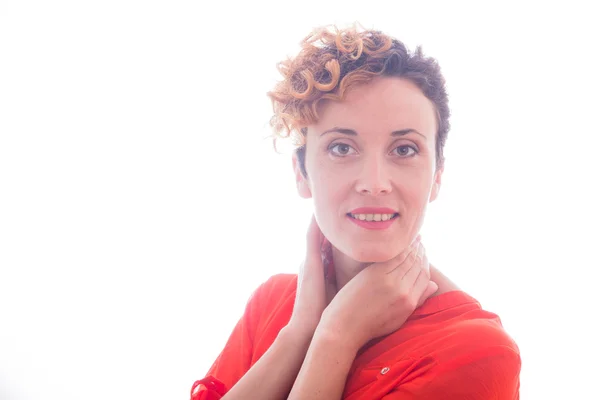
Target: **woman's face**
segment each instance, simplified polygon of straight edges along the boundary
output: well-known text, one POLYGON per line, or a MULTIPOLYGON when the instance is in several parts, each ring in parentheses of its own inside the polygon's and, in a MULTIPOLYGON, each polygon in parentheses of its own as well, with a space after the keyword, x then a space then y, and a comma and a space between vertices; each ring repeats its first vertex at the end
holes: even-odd
POLYGON ((434 106, 411 81, 392 77, 379 77, 370 83, 351 89, 343 102, 324 101, 320 110, 318 123, 307 127, 306 163, 307 179, 303 177, 295 160, 296 177, 300 195, 306 198, 312 197, 315 205, 315 216, 324 235, 338 250, 359 262, 376 262, 387 261, 405 249, 418 234, 425 215, 427 204, 438 196, 442 170, 436 170, 435 146, 437 125, 434 106))

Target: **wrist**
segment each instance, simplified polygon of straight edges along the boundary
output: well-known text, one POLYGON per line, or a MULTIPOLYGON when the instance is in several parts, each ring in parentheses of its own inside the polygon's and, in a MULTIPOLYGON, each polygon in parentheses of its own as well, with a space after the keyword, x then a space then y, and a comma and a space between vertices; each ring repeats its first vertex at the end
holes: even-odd
POLYGON ((305 325, 291 322, 284 326, 278 334, 278 338, 291 345, 300 346, 307 349, 312 339, 314 334, 314 330, 305 325))
POLYGON ((342 348, 345 351, 351 353, 356 354, 363 344, 360 338, 350 329, 345 329, 330 322, 326 319, 323 319, 315 331, 313 341, 317 341, 342 348))

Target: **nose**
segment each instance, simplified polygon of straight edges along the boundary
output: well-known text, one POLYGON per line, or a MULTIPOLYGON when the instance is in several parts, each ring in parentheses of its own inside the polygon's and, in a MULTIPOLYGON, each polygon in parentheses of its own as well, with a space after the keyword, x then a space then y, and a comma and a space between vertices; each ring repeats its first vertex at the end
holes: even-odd
POLYGON ((362 163, 360 172, 356 181, 356 190, 361 194, 376 196, 390 193, 392 189, 391 179, 385 161, 377 157, 373 157, 362 163))

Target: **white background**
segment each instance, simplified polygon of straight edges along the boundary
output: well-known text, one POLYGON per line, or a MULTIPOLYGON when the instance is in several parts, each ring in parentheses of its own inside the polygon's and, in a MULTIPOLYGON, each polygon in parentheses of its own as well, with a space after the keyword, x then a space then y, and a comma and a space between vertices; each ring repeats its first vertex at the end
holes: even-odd
POLYGON ((566 9, 543 2, 514 5, 479 2, 275 2, 120 1, 0 1, 0 399, 187 399, 193 381, 202 378, 227 339, 251 292, 272 274, 298 270, 312 204, 296 196, 289 154, 276 155, 267 139, 270 104, 265 94, 278 78, 274 64, 297 50, 297 43, 316 25, 357 21, 396 36, 412 47, 419 44, 441 63, 451 97, 452 127, 446 148, 447 164, 441 196, 432 206, 422 235, 431 261, 486 308, 497 313, 522 350, 522 399, 597 398, 599 345, 597 285, 598 271, 598 153, 600 148, 597 22, 591 7, 571 1, 566 9))

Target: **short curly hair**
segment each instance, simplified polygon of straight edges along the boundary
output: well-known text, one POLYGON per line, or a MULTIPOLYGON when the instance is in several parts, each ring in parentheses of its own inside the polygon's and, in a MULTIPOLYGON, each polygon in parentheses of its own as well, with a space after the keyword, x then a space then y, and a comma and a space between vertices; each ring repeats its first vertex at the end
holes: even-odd
POLYGON ((294 141, 302 173, 306 176, 305 161, 306 126, 318 121, 318 104, 324 100, 342 101, 348 89, 357 85, 367 83, 378 76, 400 77, 412 81, 434 105, 437 112, 436 164, 439 169, 444 163, 443 150, 450 126, 449 120, 450 114, 444 77, 436 60, 424 55, 419 45, 412 54, 402 42, 379 31, 362 29, 355 25, 341 30, 335 26, 326 26, 317 28, 301 42, 301 50, 295 58, 290 58, 278 64, 278 69, 283 78, 268 95, 272 102, 274 114, 269 122, 274 132, 274 146, 278 139, 290 138, 294 141))

